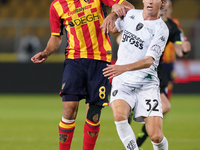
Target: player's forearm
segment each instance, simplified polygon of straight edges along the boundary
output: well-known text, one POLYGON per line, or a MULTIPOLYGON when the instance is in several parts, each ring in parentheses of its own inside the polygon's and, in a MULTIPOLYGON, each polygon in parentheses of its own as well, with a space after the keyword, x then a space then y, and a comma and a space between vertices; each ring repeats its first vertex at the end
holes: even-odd
POLYGON ((189 41, 187 41, 187 37, 184 37, 184 40, 182 44, 179 44, 175 43, 174 45, 175 51, 178 57, 183 57, 187 55, 187 53, 191 51, 191 45, 189 41))
POLYGON ((122 34, 121 32, 117 37, 116 40, 117 44, 119 45, 121 40, 122 34))
POLYGON ((182 44, 174 44, 175 51, 177 56, 179 57, 183 57, 182 48, 182 44))
POLYGON ((62 36, 56 36, 52 35, 49 40, 45 49, 43 52, 45 53, 49 56, 50 55, 58 49, 62 41, 62 36))
POLYGON ((134 63, 125 65, 124 66, 126 69, 126 71, 132 71, 142 69, 148 68, 153 64, 154 60, 152 57, 148 56, 146 57, 145 58, 145 59, 140 60, 134 63))

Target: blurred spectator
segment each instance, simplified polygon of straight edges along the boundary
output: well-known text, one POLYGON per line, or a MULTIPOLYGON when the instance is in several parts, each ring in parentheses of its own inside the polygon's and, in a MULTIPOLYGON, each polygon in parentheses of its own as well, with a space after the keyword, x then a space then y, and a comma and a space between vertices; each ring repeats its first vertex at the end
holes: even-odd
POLYGON ((0 0, 0 2, 3 4, 5 4, 9 1, 7 0, 0 0))
POLYGON ((31 57, 37 53, 41 50, 41 45, 39 40, 36 36, 32 35, 28 35, 26 36, 25 36, 20 39, 19 46, 17 50, 17 57, 19 62, 30 62, 31 57))

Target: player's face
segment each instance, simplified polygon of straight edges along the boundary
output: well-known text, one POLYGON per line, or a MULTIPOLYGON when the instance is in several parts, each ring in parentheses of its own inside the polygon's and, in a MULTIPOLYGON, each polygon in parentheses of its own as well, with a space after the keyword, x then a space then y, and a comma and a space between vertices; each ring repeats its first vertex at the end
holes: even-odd
POLYGON ((163 1, 161 0, 143 0, 144 8, 144 12, 147 16, 152 17, 158 18, 156 17, 158 17, 158 13, 160 9, 161 5, 162 7, 163 1))

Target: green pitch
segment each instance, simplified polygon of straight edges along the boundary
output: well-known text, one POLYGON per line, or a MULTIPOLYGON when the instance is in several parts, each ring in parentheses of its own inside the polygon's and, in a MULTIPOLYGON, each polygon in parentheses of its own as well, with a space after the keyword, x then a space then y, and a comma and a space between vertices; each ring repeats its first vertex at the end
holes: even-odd
MULTIPOLYGON (((27 95, 11 94, 0 94, 0 150, 58 150, 58 124, 62 115, 62 104, 61 99, 58 94, 42 95, 33 95, 25 94, 27 95)), ((199 130, 200 126, 200 95, 173 95, 171 101, 172 109, 164 118, 164 126, 163 131, 168 140, 170 150, 200 150, 200 134, 199 130)), ((96 145, 95 150, 124 150, 124 147, 118 137, 115 127, 112 114, 110 107, 105 107, 102 112, 100 133, 96 145)), ((79 111, 76 122, 76 126, 73 141, 71 148, 73 150, 81 150, 82 148, 83 128, 85 120, 85 105, 83 100, 79 107, 79 111)), ((131 125, 136 135, 140 132, 142 124, 137 123, 133 121, 131 125)), ((153 150, 149 137, 142 147, 145 150, 153 150)))

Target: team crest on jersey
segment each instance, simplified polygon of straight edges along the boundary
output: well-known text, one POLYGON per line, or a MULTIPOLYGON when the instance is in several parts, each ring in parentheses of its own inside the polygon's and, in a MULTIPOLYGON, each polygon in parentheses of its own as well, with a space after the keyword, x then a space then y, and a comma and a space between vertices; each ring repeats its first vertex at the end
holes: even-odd
POLYGON ((119 90, 116 90, 112 92, 112 95, 115 96, 117 95, 118 91, 119 90))
POLYGON ((138 31, 143 28, 144 25, 142 23, 138 23, 138 25, 136 27, 136 31, 138 31))
POLYGON ((61 143, 65 143, 68 139, 69 135, 63 134, 59 134, 59 140, 61 143))
POLYGON ((152 46, 150 50, 154 51, 155 52, 159 55, 161 52, 161 47, 160 46, 155 44, 155 45, 152 46))
POLYGON ((83 0, 87 3, 89 3, 89 0, 83 0))
POLYGON ((98 134, 93 132, 92 132, 88 132, 88 134, 92 137, 94 137, 98 134))

